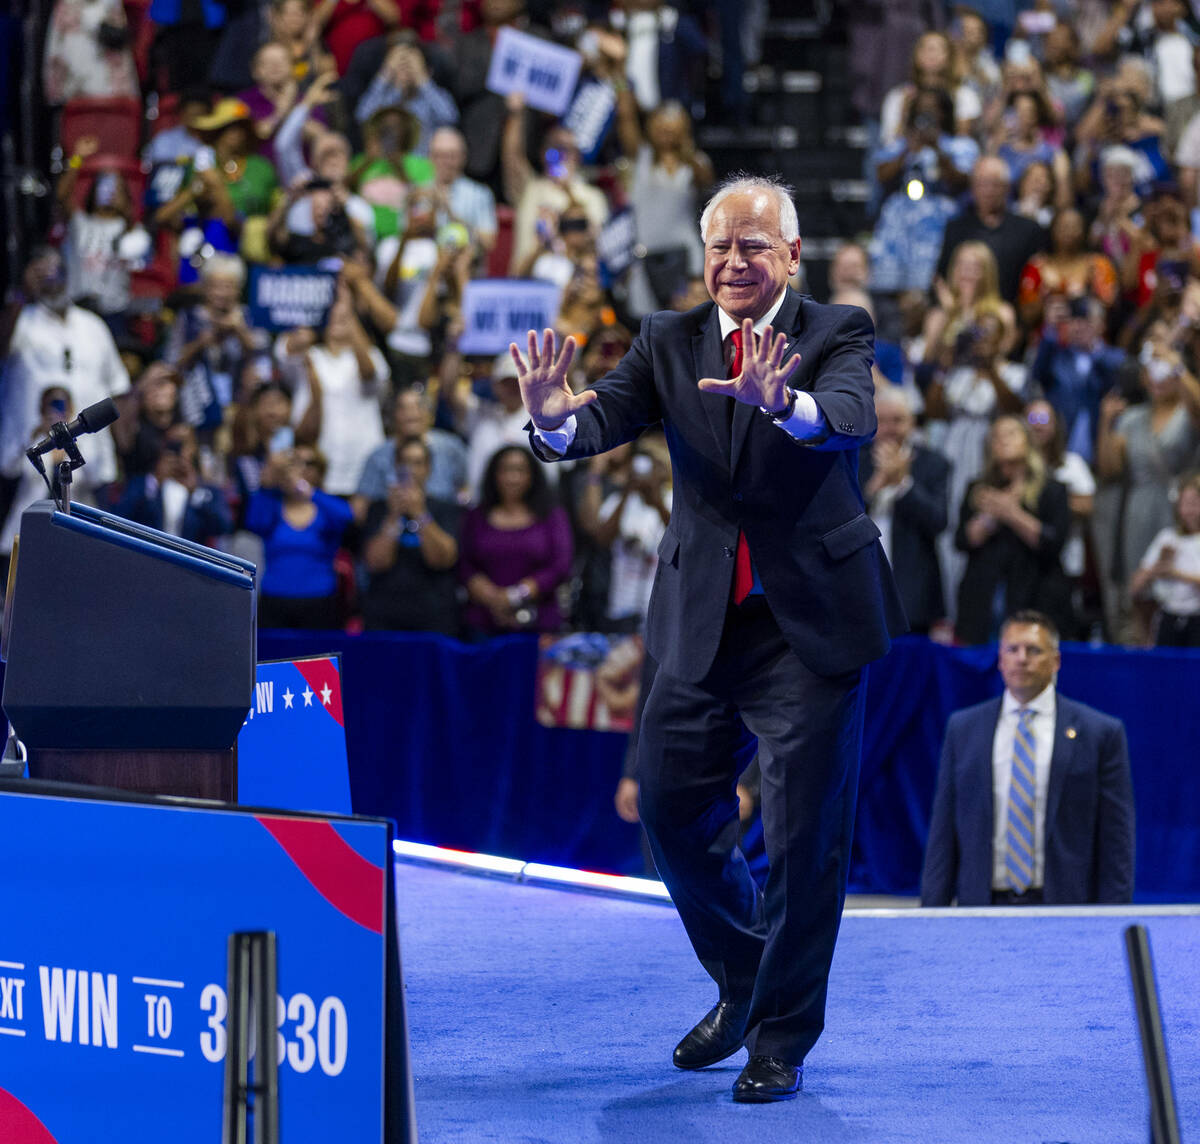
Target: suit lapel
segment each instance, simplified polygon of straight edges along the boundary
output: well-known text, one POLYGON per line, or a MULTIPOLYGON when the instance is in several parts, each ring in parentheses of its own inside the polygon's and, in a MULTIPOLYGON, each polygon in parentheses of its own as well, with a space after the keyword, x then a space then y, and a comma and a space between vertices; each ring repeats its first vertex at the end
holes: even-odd
POLYGON ((1051 757, 1045 823, 1045 837, 1047 841, 1052 835, 1052 828, 1061 799, 1066 777, 1071 768, 1077 733, 1075 711, 1071 702, 1058 695, 1056 699, 1055 731, 1051 757))
MULTIPOLYGON (((784 354, 784 361, 793 353, 801 328, 801 297, 789 288, 786 294, 783 304, 772 325, 776 333, 783 331, 788 333, 788 340, 784 354)), ((751 426, 760 413, 757 407, 737 401, 734 410, 731 451, 730 472, 735 472, 751 426)))
MULTIPOLYGON (((705 323, 692 339, 695 375, 697 381, 702 378, 723 378, 726 374, 718 308, 714 304, 705 323)), ((729 397, 697 390, 699 401, 715 437, 723 458, 729 463, 731 442, 727 412, 729 397)))

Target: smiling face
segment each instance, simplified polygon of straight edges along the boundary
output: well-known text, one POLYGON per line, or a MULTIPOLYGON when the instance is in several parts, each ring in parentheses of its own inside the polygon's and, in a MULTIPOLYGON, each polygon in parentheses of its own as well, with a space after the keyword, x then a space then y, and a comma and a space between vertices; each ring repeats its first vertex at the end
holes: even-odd
POLYGON ((705 246, 705 283, 711 296, 724 311, 738 321, 748 319, 755 321, 769 311, 790 277, 798 271, 801 245, 799 238, 790 243, 784 241, 780 228, 779 205, 775 196, 764 190, 732 194, 720 202, 709 221, 705 246))

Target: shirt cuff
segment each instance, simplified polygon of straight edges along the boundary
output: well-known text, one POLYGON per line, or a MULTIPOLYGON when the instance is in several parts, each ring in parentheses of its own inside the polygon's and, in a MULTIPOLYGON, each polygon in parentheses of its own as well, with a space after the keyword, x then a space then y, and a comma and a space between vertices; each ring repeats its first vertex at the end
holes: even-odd
POLYGON ((828 430, 824 416, 811 393, 796 390, 796 401, 792 416, 787 420, 776 424, 795 439, 801 441, 808 441, 827 436, 828 430))
POLYGON ((576 415, 572 414, 557 429, 549 430, 543 430, 534 425, 534 435, 550 450, 560 455, 565 453, 575 438, 577 423, 576 415))

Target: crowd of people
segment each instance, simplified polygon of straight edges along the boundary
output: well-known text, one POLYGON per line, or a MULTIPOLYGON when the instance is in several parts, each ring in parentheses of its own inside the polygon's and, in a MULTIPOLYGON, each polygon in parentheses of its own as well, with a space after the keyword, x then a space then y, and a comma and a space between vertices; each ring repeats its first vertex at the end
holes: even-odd
MULTIPOLYGON (((588 464, 543 467, 531 456, 512 358, 460 352, 464 289, 472 279, 507 276, 548 280, 561 290, 556 330, 580 344, 573 382, 581 390, 619 361, 645 313, 706 302, 697 219, 715 169, 693 138, 721 25, 690 8, 631 0, 599 13, 507 0, 457 6, 377 0, 183 6, 156 0, 136 30, 120 0, 55 0, 42 69, 44 99, 68 122, 73 100, 124 95, 144 101, 137 155, 110 154, 95 135, 62 132, 55 215, 0 333, 1 555, 7 556, 22 508, 43 492, 23 452, 51 423, 112 395, 123 415, 89 450, 72 492, 159 528, 246 554, 260 563, 263 625, 423 630, 476 639, 512 630, 639 630, 671 504, 671 471, 660 432, 588 464), (581 52, 584 77, 612 98, 610 129, 582 145, 562 121, 487 88, 496 34, 505 26, 551 38, 581 52), (247 284, 254 267, 319 267, 337 277, 324 324, 278 330, 254 325, 247 284), (627 209, 637 257, 614 270, 606 224, 627 209)), ((863 496, 883 535, 914 631, 967 644, 995 640, 1003 615, 1025 607, 1047 612, 1067 639, 1200 644, 1200 251, 1191 232, 1200 174, 1199 21, 1181 0, 1103 4, 1041 0, 1007 26, 998 5, 957 4, 926 31, 907 23, 910 72, 865 107, 876 212, 872 232, 838 250, 829 270, 829 300, 868 308, 876 322, 879 435, 861 454, 863 496)))
POLYGON ((878 215, 865 254, 849 246, 835 264, 835 299, 872 307, 877 323, 877 382, 881 429, 864 470, 863 491, 885 537, 914 628, 972 645, 996 639, 1004 614, 1032 607, 1052 617, 1065 638, 1138 644, 1200 645, 1200 579, 1191 507, 1200 456, 1200 253, 1194 236, 1200 132, 1200 20, 1183 0, 1045 1, 1032 4, 956 3, 934 27, 909 27, 909 72, 864 109, 869 136, 878 142, 869 163, 878 215))

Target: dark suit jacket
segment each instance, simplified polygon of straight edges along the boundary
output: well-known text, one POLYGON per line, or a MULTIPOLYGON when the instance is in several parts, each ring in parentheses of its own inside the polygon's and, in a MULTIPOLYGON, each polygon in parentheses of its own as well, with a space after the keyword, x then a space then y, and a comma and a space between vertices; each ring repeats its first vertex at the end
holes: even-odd
MULTIPOLYGON (((179 535, 183 538, 201 543, 211 543, 214 538, 231 532, 233 527, 232 516, 220 490, 200 483, 190 495, 181 522, 179 535)), ((164 507, 161 486, 153 474, 142 474, 128 479, 124 494, 112 511, 118 515, 161 531, 164 530, 164 507)))
POLYGON ((958 549, 967 553, 967 564, 959 585, 956 633, 960 642, 971 645, 985 644, 993 637, 995 624, 994 605, 997 589, 1003 585, 1006 615, 1021 609, 1035 609, 1051 616, 1065 639, 1073 638, 1075 630, 1069 582, 1061 566, 1061 551, 1068 534, 1071 519, 1067 490, 1058 480, 1046 480, 1033 514, 1043 524, 1037 548, 1030 548, 1006 525, 1001 525, 979 548, 968 548, 965 527, 974 514, 973 497, 982 480, 971 483, 961 505, 955 539, 958 549))
MULTIPOLYGON (((726 375, 718 312, 711 301, 686 313, 659 312, 645 318, 634 344, 616 368, 594 386, 599 400, 577 414, 577 432, 566 457, 592 456, 636 437, 647 426, 662 421, 671 455, 674 479, 672 516, 659 548, 659 565, 646 623, 646 649, 666 672, 691 683, 704 677, 716 655, 732 585, 739 527, 744 531, 760 582, 783 636, 802 662, 816 674, 833 675, 853 670, 888 652, 891 635, 905 631, 903 611, 875 526, 865 512, 857 477, 857 450, 876 430, 871 375, 873 328, 867 313, 856 307, 820 305, 789 291, 774 326, 789 336, 787 355, 800 354, 801 364, 789 384, 812 393, 831 431, 818 445, 799 444, 754 407, 697 389, 698 379, 726 375)), ((546 460, 561 459, 532 438, 533 449, 546 460)))
MULTIPOLYGON (((915 632, 925 632, 946 614, 942 580, 936 545, 938 537, 947 527, 949 463, 940 453, 918 445, 913 448, 910 470, 912 486, 905 494, 894 501, 890 557, 900 595, 909 623, 915 632)), ((874 464, 870 449, 864 447, 860 454, 860 482, 865 488, 874 473, 874 464)))
MULTIPOLYGON (((1125 730, 1120 721, 1058 694, 1045 827, 1044 899, 1047 904, 1126 903, 1132 900, 1134 881, 1135 814, 1125 730)), ((990 905, 992 887, 994 812, 992 754, 1001 699, 994 699, 953 714, 946 728, 921 885, 921 899, 924 906, 946 906, 955 898, 960 906, 990 905)))

